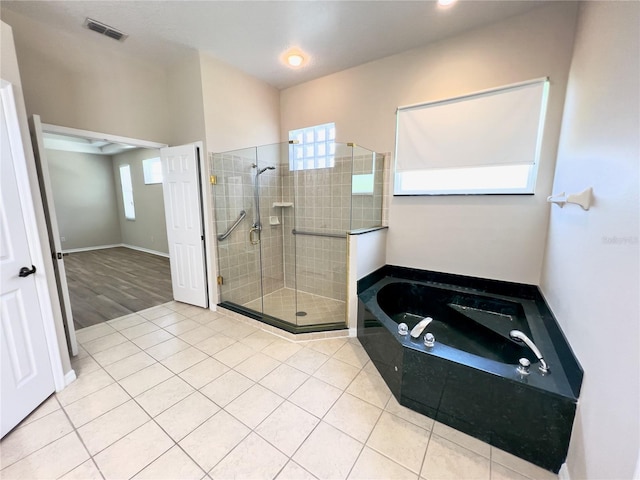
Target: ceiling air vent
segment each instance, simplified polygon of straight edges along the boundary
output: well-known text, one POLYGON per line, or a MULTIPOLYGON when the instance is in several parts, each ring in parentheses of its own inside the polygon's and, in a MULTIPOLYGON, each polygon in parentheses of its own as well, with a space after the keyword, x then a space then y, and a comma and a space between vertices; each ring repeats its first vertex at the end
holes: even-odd
POLYGON ((86 18, 84 25, 87 28, 91 30, 109 37, 119 41, 123 41, 129 36, 114 28, 90 18, 86 18))

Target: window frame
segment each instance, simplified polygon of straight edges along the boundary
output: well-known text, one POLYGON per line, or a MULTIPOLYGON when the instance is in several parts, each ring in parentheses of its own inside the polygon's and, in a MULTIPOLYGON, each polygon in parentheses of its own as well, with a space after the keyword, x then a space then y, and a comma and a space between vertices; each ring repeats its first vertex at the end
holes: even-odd
POLYGON ((131 167, 128 163, 119 165, 120 182, 124 213, 125 219, 132 221, 136 220, 133 184, 132 186, 133 181, 131 171, 131 167), (123 171, 127 171, 127 175, 123 175, 123 171), (125 183, 129 183, 126 186, 125 183))

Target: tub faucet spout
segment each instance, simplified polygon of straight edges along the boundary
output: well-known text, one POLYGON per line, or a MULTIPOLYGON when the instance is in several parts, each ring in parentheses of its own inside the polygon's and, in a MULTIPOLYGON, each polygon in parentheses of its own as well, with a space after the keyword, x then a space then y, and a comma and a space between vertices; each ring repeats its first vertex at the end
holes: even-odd
POLYGON ((509 334, 512 339, 519 342, 525 343, 531 350, 538 359, 540 364, 538 369, 543 373, 549 373, 550 370, 540 351, 536 346, 531 339, 522 332, 518 330, 511 330, 509 334))
POLYGON ((421 334, 424 330, 433 320, 433 318, 429 317, 425 317, 412 329, 410 333, 411 337, 415 339, 419 338, 421 334))

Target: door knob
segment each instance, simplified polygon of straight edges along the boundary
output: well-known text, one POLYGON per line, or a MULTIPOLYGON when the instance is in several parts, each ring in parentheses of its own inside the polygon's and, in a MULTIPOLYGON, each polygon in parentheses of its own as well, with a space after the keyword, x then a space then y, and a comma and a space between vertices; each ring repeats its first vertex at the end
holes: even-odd
POLYGON ((19 272, 19 277, 26 277, 36 272, 36 267, 32 265, 32 268, 30 269, 27 267, 22 267, 19 272))

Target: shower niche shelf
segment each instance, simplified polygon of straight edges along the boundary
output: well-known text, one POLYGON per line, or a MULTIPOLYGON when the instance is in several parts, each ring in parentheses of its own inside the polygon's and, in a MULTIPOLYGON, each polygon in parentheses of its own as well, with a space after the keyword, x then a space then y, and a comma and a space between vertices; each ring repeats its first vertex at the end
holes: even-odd
POLYGON ((292 207, 294 206, 293 202, 273 202, 273 208, 277 208, 280 207, 285 208, 292 207))

